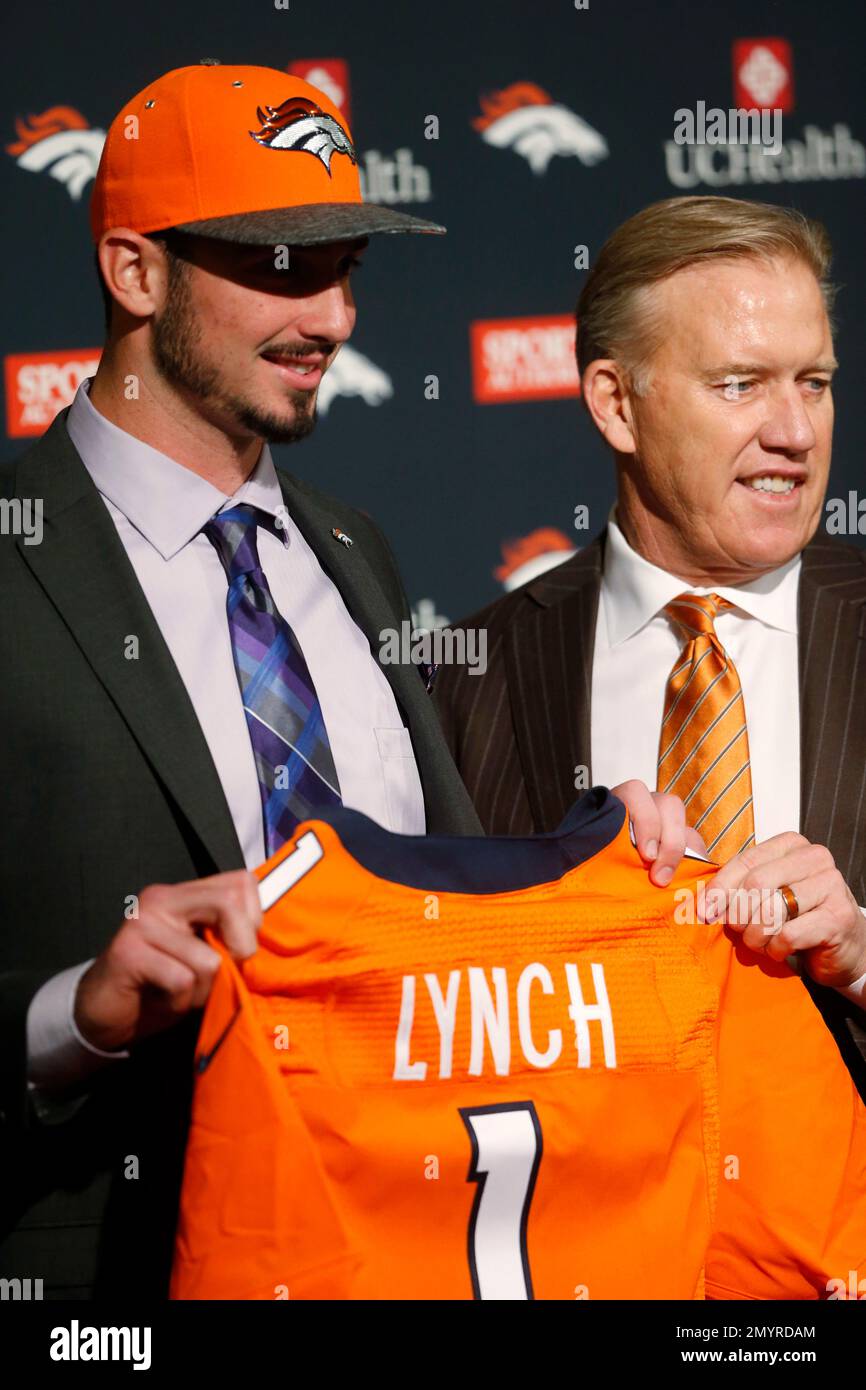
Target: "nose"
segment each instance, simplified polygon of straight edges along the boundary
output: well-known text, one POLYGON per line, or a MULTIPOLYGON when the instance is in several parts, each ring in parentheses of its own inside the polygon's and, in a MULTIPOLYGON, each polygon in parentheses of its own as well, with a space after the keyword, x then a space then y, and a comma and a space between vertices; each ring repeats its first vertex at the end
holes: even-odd
POLYGON ((308 298, 301 314, 295 319, 295 325, 305 337, 318 338, 340 344, 351 335, 355 321, 355 307, 349 287, 345 282, 333 282, 308 298))
POLYGON ((797 383, 792 382, 781 385, 772 395, 770 410, 758 437, 763 446, 791 453, 806 453, 815 446, 817 437, 812 419, 797 383))

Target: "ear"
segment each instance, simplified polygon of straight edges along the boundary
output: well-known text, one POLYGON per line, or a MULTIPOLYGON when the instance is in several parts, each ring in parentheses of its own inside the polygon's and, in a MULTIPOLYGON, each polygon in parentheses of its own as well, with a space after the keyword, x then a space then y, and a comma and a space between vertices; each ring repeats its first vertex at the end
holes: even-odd
POLYGON ((103 234, 98 247, 99 263, 108 291, 121 308, 134 318, 150 317, 164 301, 167 285, 165 257, 160 247, 139 233, 125 227, 116 227, 103 234))
POLYGON ((581 390, 585 404, 595 424, 615 452, 625 454, 636 453, 636 442, 632 423, 631 394, 625 373, 620 363, 612 359, 595 359, 587 365, 581 377, 581 390))

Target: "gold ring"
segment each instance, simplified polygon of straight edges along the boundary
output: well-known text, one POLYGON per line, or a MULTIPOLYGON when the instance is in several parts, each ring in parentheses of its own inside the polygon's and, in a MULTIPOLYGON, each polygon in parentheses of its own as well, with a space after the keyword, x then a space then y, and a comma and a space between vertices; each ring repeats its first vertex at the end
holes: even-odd
POLYGON ((793 920, 798 917, 800 910, 799 903, 793 890, 788 884, 778 886, 777 890, 782 897, 787 910, 787 920, 793 920))

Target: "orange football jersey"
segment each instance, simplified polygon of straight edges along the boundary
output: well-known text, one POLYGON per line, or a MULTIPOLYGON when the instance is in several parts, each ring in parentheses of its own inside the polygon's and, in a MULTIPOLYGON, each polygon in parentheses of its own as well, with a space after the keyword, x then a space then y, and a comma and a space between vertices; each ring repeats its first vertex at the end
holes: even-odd
POLYGON ((667 890, 653 887, 632 843, 622 804, 601 788, 579 800, 558 832, 528 840, 392 836, 344 808, 300 827, 292 841, 257 872, 265 915, 256 955, 239 968, 225 955, 203 1018, 171 1291, 174 1298, 601 1299, 821 1297, 828 1279, 860 1266, 866 1250, 866 1117, 843 1064, 801 981, 788 969, 743 951, 718 927, 693 924, 694 889, 713 868, 687 859, 667 890))

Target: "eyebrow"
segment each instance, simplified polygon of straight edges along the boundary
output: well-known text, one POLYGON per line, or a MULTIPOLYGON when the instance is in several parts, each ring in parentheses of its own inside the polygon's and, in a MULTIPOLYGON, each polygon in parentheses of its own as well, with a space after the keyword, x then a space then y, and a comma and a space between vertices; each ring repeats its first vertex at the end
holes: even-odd
MULTIPOLYGON (((699 373, 701 380, 711 382, 730 376, 739 377, 765 377, 773 374, 772 369, 761 363, 733 362, 709 368, 699 373)), ((831 375, 835 372, 839 364, 833 356, 814 363, 798 372, 798 376, 819 372, 831 375)))

